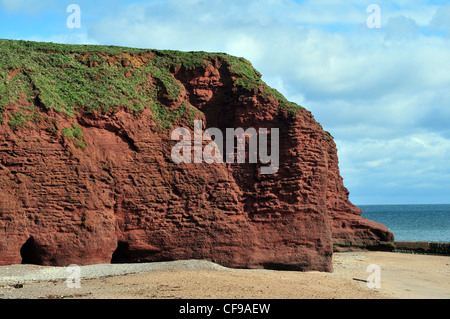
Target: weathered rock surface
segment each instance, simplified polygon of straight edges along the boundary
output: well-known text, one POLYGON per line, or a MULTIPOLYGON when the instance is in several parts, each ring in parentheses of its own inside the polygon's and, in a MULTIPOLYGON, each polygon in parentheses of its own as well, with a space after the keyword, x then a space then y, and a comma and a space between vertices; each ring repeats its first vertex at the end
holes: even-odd
MULTIPOLYGON (((107 112, 89 112, 81 109, 72 117, 42 105, 38 89, 31 101, 25 97, 3 107, 4 122, 0 126, 0 265, 23 263, 55 265, 162 261, 188 259, 206 259, 230 267, 240 267, 332 271, 332 250, 361 248, 380 249, 387 248, 394 237, 386 227, 363 218, 359 209, 349 202, 347 190, 340 175, 335 143, 314 119, 310 112, 300 108, 294 113, 281 108, 279 100, 264 92, 264 87, 244 89, 237 85, 226 59, 211 57, 209 63, 202 67, 187 68, 181 64, 169 71, 182 89, 175 100, 165 93, 157 96, 170 112, 184 104, 196 110, 196 118, 203 120, 204 128, 280 128, 280 167, 275 175, 261 175, 260 164, 175 164, 171 158, 171 149, 177 142, 170 139, 170 129, 161 129, 152 110, 146 107, 137 115, 123 107, 107 112), (40 114, 40 121, 30 121, 18 129, 9 124, 15 111, 33 109, 40 114), (62 133, 63 129, 80 126, 85 146, 80 147, 62 133)), ((128 61, 140 61, 135 68, 159 57, 128 54, 128 61)), ((187 117, 172 125, 193 129, 192 122, 187 117)), ((8 83, 14 79, 14 70, 9 70, 8 83)), ((133 71, 127 70, 125 77, 130 77, 133 71)))

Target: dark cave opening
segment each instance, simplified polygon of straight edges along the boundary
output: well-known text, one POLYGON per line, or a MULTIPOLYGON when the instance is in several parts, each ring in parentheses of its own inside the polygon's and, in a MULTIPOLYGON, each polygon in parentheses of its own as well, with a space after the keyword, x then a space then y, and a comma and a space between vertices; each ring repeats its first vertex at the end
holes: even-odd
POLYGON ((40 264, 41 260, 37 251, 37 246, 35 241, 33 237, 30 237, 22 246, 20 250, 20 254, 22 259, 22 264, 40 264))
POLYGON ((130 262, 130 253, 129 244, 126 242, 119 241, 117 247, 112 256, 111 260, 111 264, 124 263, 130 262))

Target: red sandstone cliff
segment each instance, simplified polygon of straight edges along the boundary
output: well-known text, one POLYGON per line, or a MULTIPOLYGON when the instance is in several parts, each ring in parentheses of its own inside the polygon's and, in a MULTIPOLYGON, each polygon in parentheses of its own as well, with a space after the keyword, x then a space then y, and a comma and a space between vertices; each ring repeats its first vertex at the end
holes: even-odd
MULTIPOLYGON (((225 266, 240 267, 332 271, 332 250, 362 248, 385 249, 394 238, 386 227, 360 217, 359 209, 348 201, 348 192, 339 173, 336 145, 309 112, 301 108, 295 113, 282 109, 279 100, 265 93, 263 86, 245 90, 238 86, 226 60, 215 56, 206 67, 185 68, 182 64, 169 70, 182 89, 175 100, 165 93, 158 96, 170 112, 184 103, 198 111, 195 116, 203 121, 205 127, 230 128, 280 128, 280 168, 275 175, 261 175, 258 164, 175 164, 171 159, 171 149, 177 142, 170 140, 170 129, 160 130, 151 109, 146 107, 138 116, 124 107, 107 112, 87 112, 80 110, 72 118, 40 104, 38 97, 31 102, 24 97, 4 107, 4 123, 0 125, 0 264, 33 263, 48 265, 90 264, 116 262, 141 262, 186 259, 207 259, 225 266), (12 113, 35 106, 41 115, 41 120, 16 129, 9 125, 12 113), (86 147, 78 147, 60 131, 75 124, 80 127, 86 147)), ((192 122, 185 118, 175 124, 192 129, 192 122)), ((11 81, 15 74, 10 70, 7 81, 11 81)), ((135 66, 146 63, 148 57, 135 66)))

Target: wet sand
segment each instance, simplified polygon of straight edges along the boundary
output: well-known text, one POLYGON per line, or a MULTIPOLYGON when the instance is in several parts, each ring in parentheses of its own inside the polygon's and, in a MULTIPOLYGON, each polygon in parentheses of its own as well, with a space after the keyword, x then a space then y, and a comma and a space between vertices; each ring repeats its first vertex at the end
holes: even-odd
POLYGON ((378 252, 354 252, 350 253, 335 253, 333 257, 334 273, 231 269, 204 261, 188 261, 148 264, 135 266, 131 265, 100 265, 80 267, 81 277, 80 288, 68 288, 64 278, 68 275, 65 268, 31 266, 27 265, 4 266, 0 267, 0 298, 50 299, 54 298, 83 299, 218 299, 399 299, 450 299, 450 256, 417 255, 400 253, 378 252), (380 270, 380 288, 369 288, 366 281, 372 273, 367 272, 368 265, 378 265, 380 270))

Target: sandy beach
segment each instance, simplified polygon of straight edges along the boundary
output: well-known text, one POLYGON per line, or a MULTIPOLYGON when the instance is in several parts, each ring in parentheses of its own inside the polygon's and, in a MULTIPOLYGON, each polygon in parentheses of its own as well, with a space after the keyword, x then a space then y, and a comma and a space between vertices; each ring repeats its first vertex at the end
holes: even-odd
POLYGON ((399 299, 450 299, 450 257, 383 252, 353 252, 349 253, 335 253, 333 257, 334 273, 236 269, 230 269, 205 261, 182 261, 146 264, 108 265, 80 266, 80 288, 68 288, 66 279, 69 275, 67 268, 24 265, 4 266, 0 267, 0 298, 55 299, 183 299, 399 299), (371 274, 367 272, 368 265, 379 265, 381 287, 369 289, 366 281, 371 274))

